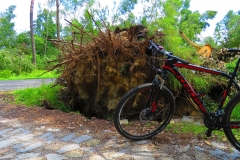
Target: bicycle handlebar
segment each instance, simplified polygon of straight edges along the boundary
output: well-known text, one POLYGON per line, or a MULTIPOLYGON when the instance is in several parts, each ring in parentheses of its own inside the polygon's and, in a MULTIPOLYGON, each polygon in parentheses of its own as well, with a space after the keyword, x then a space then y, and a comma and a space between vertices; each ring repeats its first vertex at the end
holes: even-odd
POLYGON ((184 64, 189 64, 189 62, 182 59, 178 57, 172 55, 172 52, 169 52, 163 49, 165 48, 163 47, 159 45, 158 45, 152 41, 150 40, 149 39, 150 45, 151 43, 150 50, 152 45, 157 51, 157 52, 162 54, 168 56, 168 58, 171 58, 176 60, 184 64))

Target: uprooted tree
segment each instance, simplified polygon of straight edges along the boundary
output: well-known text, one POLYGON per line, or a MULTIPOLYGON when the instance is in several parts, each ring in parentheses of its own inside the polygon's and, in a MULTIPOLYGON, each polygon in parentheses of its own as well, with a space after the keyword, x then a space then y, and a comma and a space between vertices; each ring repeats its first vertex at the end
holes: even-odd
POLYGON ((94 115, 99 117, 103 117, 113 110, 123 94, 131 88, 146 81, 151 82, 153 72, 147 64, 147 58, 145 54, 145 49, 148 44, 146 40, 140 40, 146 33, 145 27, 141 25, 137 25, 130 28, 122 30, 118 28, 112 33, 109 29, 105 32, 100 31, 100 35, 96 37, 93 36, 79 28, 79 32, 73 32, 73 37, 76 37, 76 34, 80 34, 80 41, 71 40, 73 41, 50 40, 60 46, 63 52, 63 56, 60 63, 52 68, 63 67, 63 73, 58 79, 57 83, 66 87, 64 92, 65 98, 68 97, 70 106, 75 110, 79 110, 83 113, 90 116, 94 115), (91 42, 84 44, 84 38, 91 38, 91 42))
MULTIPOLYGON (((146 48, 148 45, 148 39, 152 39, 147 37, 147 28, 141 25, 136 25, 129 28, 120 29, 118 27, 113 31, 107 28, 103 33, 99 27, 99 35, 95 36, 69 22, 73 26, 79 30, 77 31, 73 31, 72 34, 73 39, 69 41, 59 40, 50 40, 62 49, 63 57, 60 58, 60 62, 51 69, 60 68, 63 70, 62 75, 57 79, 57 83, 66 87, 62 91, 63 99, 67 100, 68 105, 74 110, 78 110, 87 116, 95 116, 101 118, 106 118, 115 108, 121 97, 130 89, 142 83, 151 82, 154 77, 155 73, 149 65, 151 57, 146 54, 146 48)), ((224 82, 221 82, 213 79, 214 86, 211 92, 216 91, 219 95, 219 90, 223 89, 224 82), (216 83, 218 87, 216 89, 216 83)), ((155 39, 161 40, 165 35, 161 32, 157 32, 155 39)), ((169 86, 172 90, 178 96, 185 93, 178 91, 173 87, 169 86)), ((210 65, 215 65, 215 69, 219 63, 214 62, 210 65)), ((189 101, 187 97, 185 97, 185 101, 189 101)), ((195 74, 190 71, 188 74, 195 74)), ((207 64, 208 60, 203 62, 207 64)))

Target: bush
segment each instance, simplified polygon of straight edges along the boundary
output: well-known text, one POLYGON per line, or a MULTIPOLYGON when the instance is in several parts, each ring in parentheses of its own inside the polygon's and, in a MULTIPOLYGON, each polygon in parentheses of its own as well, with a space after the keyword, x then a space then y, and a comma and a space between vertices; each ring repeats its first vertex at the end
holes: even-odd
POLYGON ((7 78, 12 76, 12 71, 8 70, 4 70, 0 71, 0 77, 3 78, 7 78))
POLYGON ((5 74, 6 76, 7 72, 9 76, 9 71, 14 74, 18 75, 22 72, 27 72, 27 73, 31 72, 34 68, 34 65, 32 65, 31 60, 28 59, 26 55, 18 50, 14 49, 10 50, 1 50, 0 53, 0 70, 9 70, 1 74, 5 74))
POLYGON ((59 62, 54 60, 57 60, 58 56, 58 54, 53 54, 48 56, 41 55, 37 55, 36 59, 37 58, 36 68, 37 67, 39 69, 44 70, 48 69, 54 65, 57 63, 55 62, 59 62), (51 62, 52 61, 54 62, 51 62))

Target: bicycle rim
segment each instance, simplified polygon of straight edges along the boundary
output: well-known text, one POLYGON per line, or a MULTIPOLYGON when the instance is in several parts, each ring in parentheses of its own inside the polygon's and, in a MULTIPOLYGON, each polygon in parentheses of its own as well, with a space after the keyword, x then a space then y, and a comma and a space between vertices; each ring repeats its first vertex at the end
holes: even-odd
POLYGON ((231 126, 224 128, 224 130, 225 134, 229 141, 236 149, 240 150, 240 98, 240 94, 237 94, 229 103, 226 108, 225 111, 225 115, 223 119, 223 123, 231 126))
POLYGON ((161 92, 160 97, 157 102, 157 106, 156 111, 152 114, 150 114, 151 109, 155 102, 156 93, 160 90, 155 88, 157 87, 152 84, 145 84, 137 87, 129 91, 120 101, 117 107, 116 112, 114 117, 115 119, 114 123, 116 128, 121 135, 129 139, 136 140, 140 140, 149 138, 155 135, 165 128, 170 121, 174 113, 175 108, 175 104, 173 96, 171 92, 166 88, 164 86, 161 92), (153 95, 149 96, 149 94, 151 91, 153 95))

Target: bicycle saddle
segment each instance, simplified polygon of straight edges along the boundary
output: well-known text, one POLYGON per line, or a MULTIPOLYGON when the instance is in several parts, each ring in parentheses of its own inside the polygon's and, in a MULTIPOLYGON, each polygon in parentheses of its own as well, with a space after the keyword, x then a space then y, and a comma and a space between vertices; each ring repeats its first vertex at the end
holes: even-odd
POLYGON ((231 49, 227 49, 227 52, 240 52, 240 49, 234 48, 229 48, 231 49))

